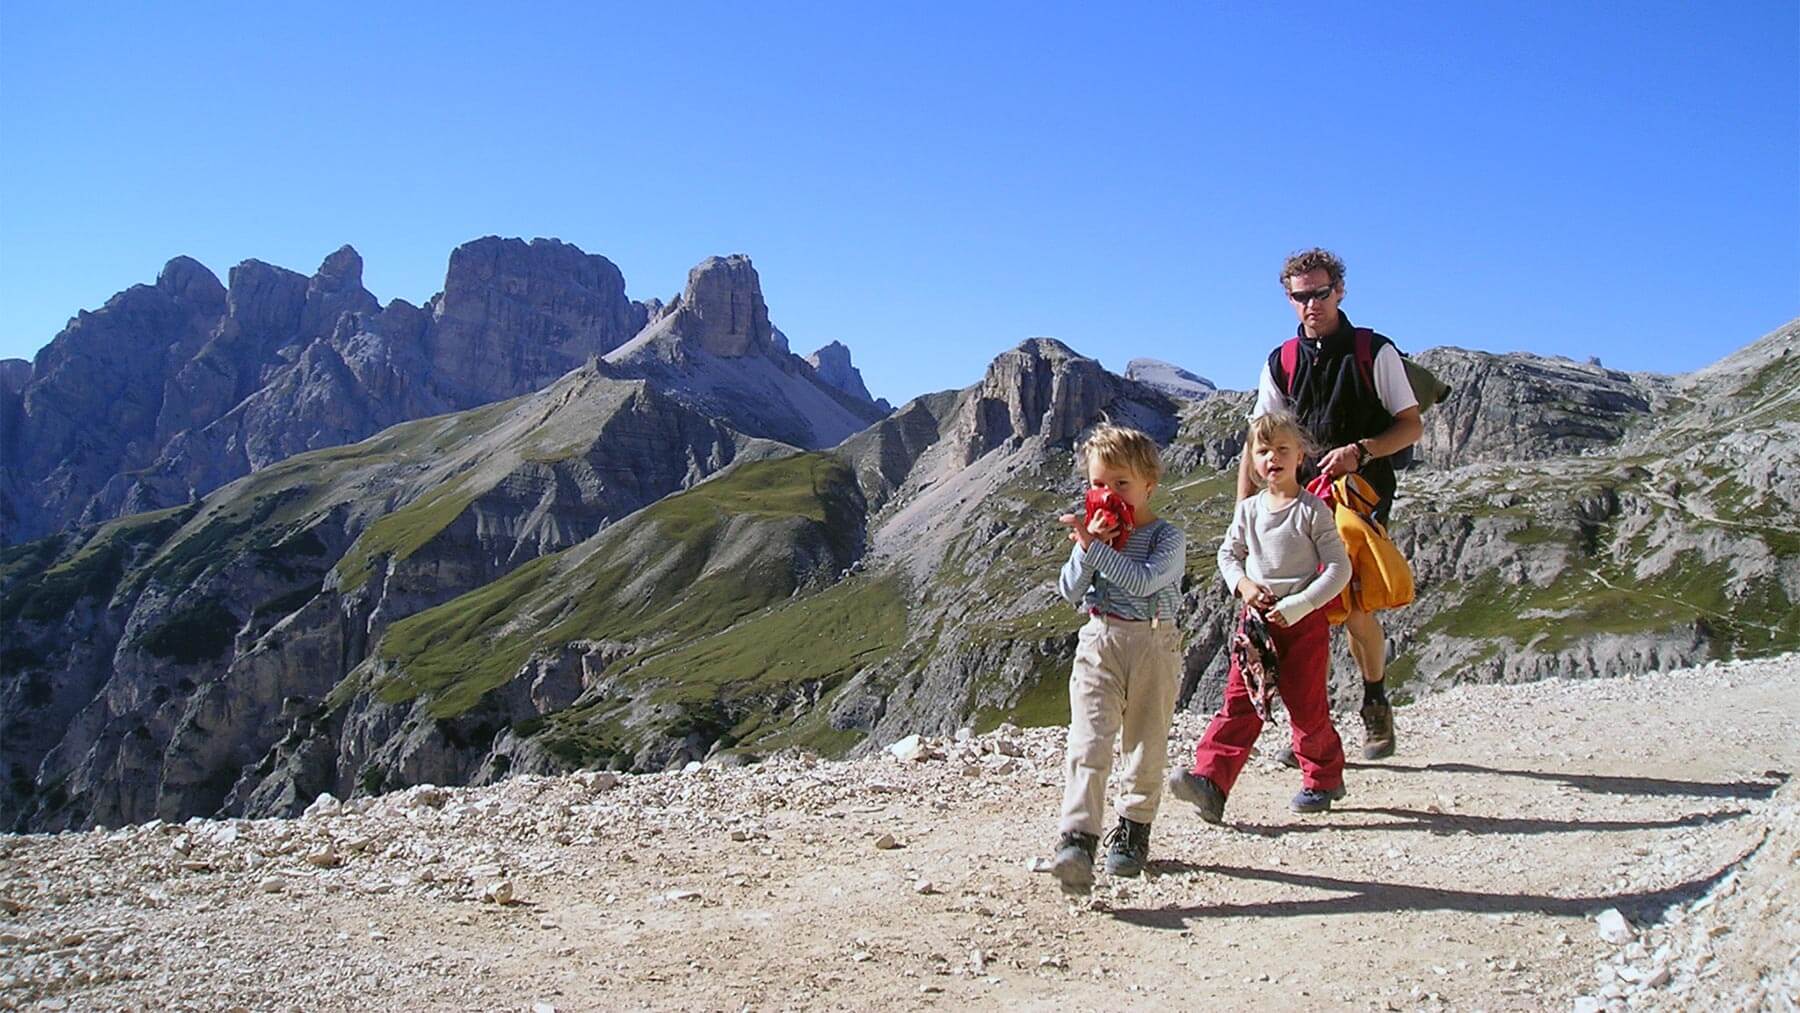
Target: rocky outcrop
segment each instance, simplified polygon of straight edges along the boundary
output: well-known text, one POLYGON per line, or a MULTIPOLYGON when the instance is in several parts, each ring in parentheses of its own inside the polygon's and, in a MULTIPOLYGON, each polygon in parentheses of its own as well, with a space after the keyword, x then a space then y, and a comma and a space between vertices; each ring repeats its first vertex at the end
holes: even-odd
POLYGON ((29 360, 13 358, 0 359, 0 392, 12 395, 19 395, 32 376, 32 364, 29 360))
POLYGON ((884 408, 824 381, 812 366, 776 341, 754 267, 746 256, 710 257, 690 272, 686 287, 657 320, 629 342, 605 356, 602 366, 610 376, 653 380, 697 410, 723 420, 743 432, 811 449, 832 446, 887 414, 884 408))
POLYGON ((208 270, 189 258, 177 258, 166 264, 155 285, 137 285, 113 297, 97 312, 82 311, 34 360, 32 378, 25 384, 11 430, 0 437, 6 453, 3 467, 15 516, 4 535, 11 544, 56 531, 78 516, 87 502, 115 474, 149 465, 156 454, 155 435, 167 376, 204 346, 226 311, 226 290, 208 270))
POLYGON ((518 240, 491 236, 459 246, 451 255, 443 292, 427 307, 432 320, 424 339, 431 383, 444 402, 462 408, 535 391, 591 358, 603 355, 625 343, 646 324, 648 308, 627 299, 622 272, 607 259, 553 239, 518 240))
POLYGON ((1172 397, 1185 400, 1201 400, 1217 393, 1218 389, 1212 381, 1173 364, 1152 358, 1134 358, 1128 362, 1124 377, 1159 390, 1172 397))
MULTIPOLYGON (((836 389, 849 394, 860 401, 874 404, 885 412, 891 410, 891 406, 883 399, 875 399, 867 389, 860 371, 853 365, 850 349, 839 342, 833 341, 806 357, 806 362, 813 367, 820 380, 836 389)), ((785 338, 782 345, 785 351, 785 338)))
POLYGON ((1652 410, 1667 405, 1674 386, 1668 378, 1609 370, 1597 365, 1517 353, 1497 355, 1446 347, 1428 350, 1416 358, 1453 389, 1450 397, 1423 415, 1424 432, 1414 454, 1420 462, 1446 467, 1491 460, 1533 460, 1607 447, 1618 442, 1630 429, 1649 421, 1652 410))
POLYGON ((960 434, 965 463, 975 460, 1006 441, 1038 437, 1051 444, 1067 444, 1101 417, 1103 408, 1119 424, 1139 426, 1164 441, 1173 435, 1176 403, 1166 395, 1142 386, 1128 386, 1094 360, 1079 355, 1055 339, 1033 338, 995 359, 974 392, 965 432, 960 434))

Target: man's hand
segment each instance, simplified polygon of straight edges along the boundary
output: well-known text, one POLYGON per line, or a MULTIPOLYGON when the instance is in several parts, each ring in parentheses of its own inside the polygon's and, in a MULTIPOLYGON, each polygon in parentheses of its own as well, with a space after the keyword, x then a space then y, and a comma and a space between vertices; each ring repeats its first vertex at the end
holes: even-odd
POLYGON ((1260 612, 1265 612, 1276 604, 1276 597, 1269 589, 1258 584, 1246 576, 1239 580, 1236 590, 1237 594, 1246 604, 1260 612))
POLYGON ((1329 451, 1320 461, 1319 467, 1322 472, 1335 478, 1358 471, 1362 463, 1362 455, 1356 444, 1348 444, 1329 451))

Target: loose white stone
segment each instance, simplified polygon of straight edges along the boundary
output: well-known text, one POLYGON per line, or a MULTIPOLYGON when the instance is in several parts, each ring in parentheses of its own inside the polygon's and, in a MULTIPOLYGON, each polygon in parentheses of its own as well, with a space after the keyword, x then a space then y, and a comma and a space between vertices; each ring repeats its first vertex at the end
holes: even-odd
POLYGON ((307 808, 303 814, 303 819, 313 819, 336 815, 342 811, 342 803, 332 793, 327 792, 319 795, 307 808))
POLYGON ((877 849, 884 850, 891 850, 900 848, 901 844, 892 834, 884 833, 875 839, 874 845, 877 849))
POLYGON ((907 736, 889 745, 885 750, 891 755, 903 761, 919 762, 929 758, 930 750, 920 735, 915 733, 907 736))
POLYGON ((1625 944, 1633 939, 1633 931, 1629 922, 1616 908, 1608 908, 1600 913, 1596 918, 1597 927, 1601 938, 1611 944, 1625 944))

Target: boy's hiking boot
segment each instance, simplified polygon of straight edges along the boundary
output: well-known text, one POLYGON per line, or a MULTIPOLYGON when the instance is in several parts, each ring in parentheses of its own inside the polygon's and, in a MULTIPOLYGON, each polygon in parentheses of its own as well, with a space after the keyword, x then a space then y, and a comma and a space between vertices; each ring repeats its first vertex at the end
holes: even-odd
POLYGON ((1117 825, 1107 836, 1108 851, 1106 857, 1106 869, 1110 875, 1125 877, 1136 877, 1140 875, 1147 860, 1151 824, 1136 822, 1121 816, 1117 825))
POLYGON ((1379 702, 1368 702, 1361 708, 1360 714, 1365 730, 1365 743, 1363 749, 1363 758, 1370 760, 1381 759, 1391 756, 1395 750, 1396 741, 1391 704, 1379 702))
POLYGON ((1052 862, 1050 871, 1066 894, 1084 895, 1090 892, 1094 881, 1093 861, 1098 842, 1096 835, 1072 831, 1061 834, 1052 862))
POLYGON ((1290 744, 1281 747, 1274 756, 1276 763, 1294 769, 1300 769, 1300 764, 1290 744))
POLYGON ((1202 775, 1186 770, 1180 770, 1170 775, 1167 785, 1169 791, 1176 797, 1193 805, 1198 809, 1200 817, 1206 822, 1217 825, 1222 823, 1222 814, 1226 799, 1224 794, 1213 781, 1202 775))
POLYGON ((1332 803, 1345 797, 1346 792, 1343 786, 1328 790, 1313 788, 1304 788, 1291 800, 1290 807, 1293 812, 1305 814, 1330 811, 1332 803))

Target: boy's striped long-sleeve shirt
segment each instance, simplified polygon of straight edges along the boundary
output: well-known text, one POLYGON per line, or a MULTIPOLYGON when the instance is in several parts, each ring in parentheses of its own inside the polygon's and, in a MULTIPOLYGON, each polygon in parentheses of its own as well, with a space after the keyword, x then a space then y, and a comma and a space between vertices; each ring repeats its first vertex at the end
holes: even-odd
POLYGON ((1122 552, 1096 540, 1084 549, 1077 542, 1059 575, 1058 591, 1063 598, 1083 610, 1097 610, 1123 618, 1140 620, 1157 619, 1173 621, 1177 615, 1181 599, 1180 583, 1185 570, 1185 536, 1179 528, 1160 518, 1132 532, 1122 552))

